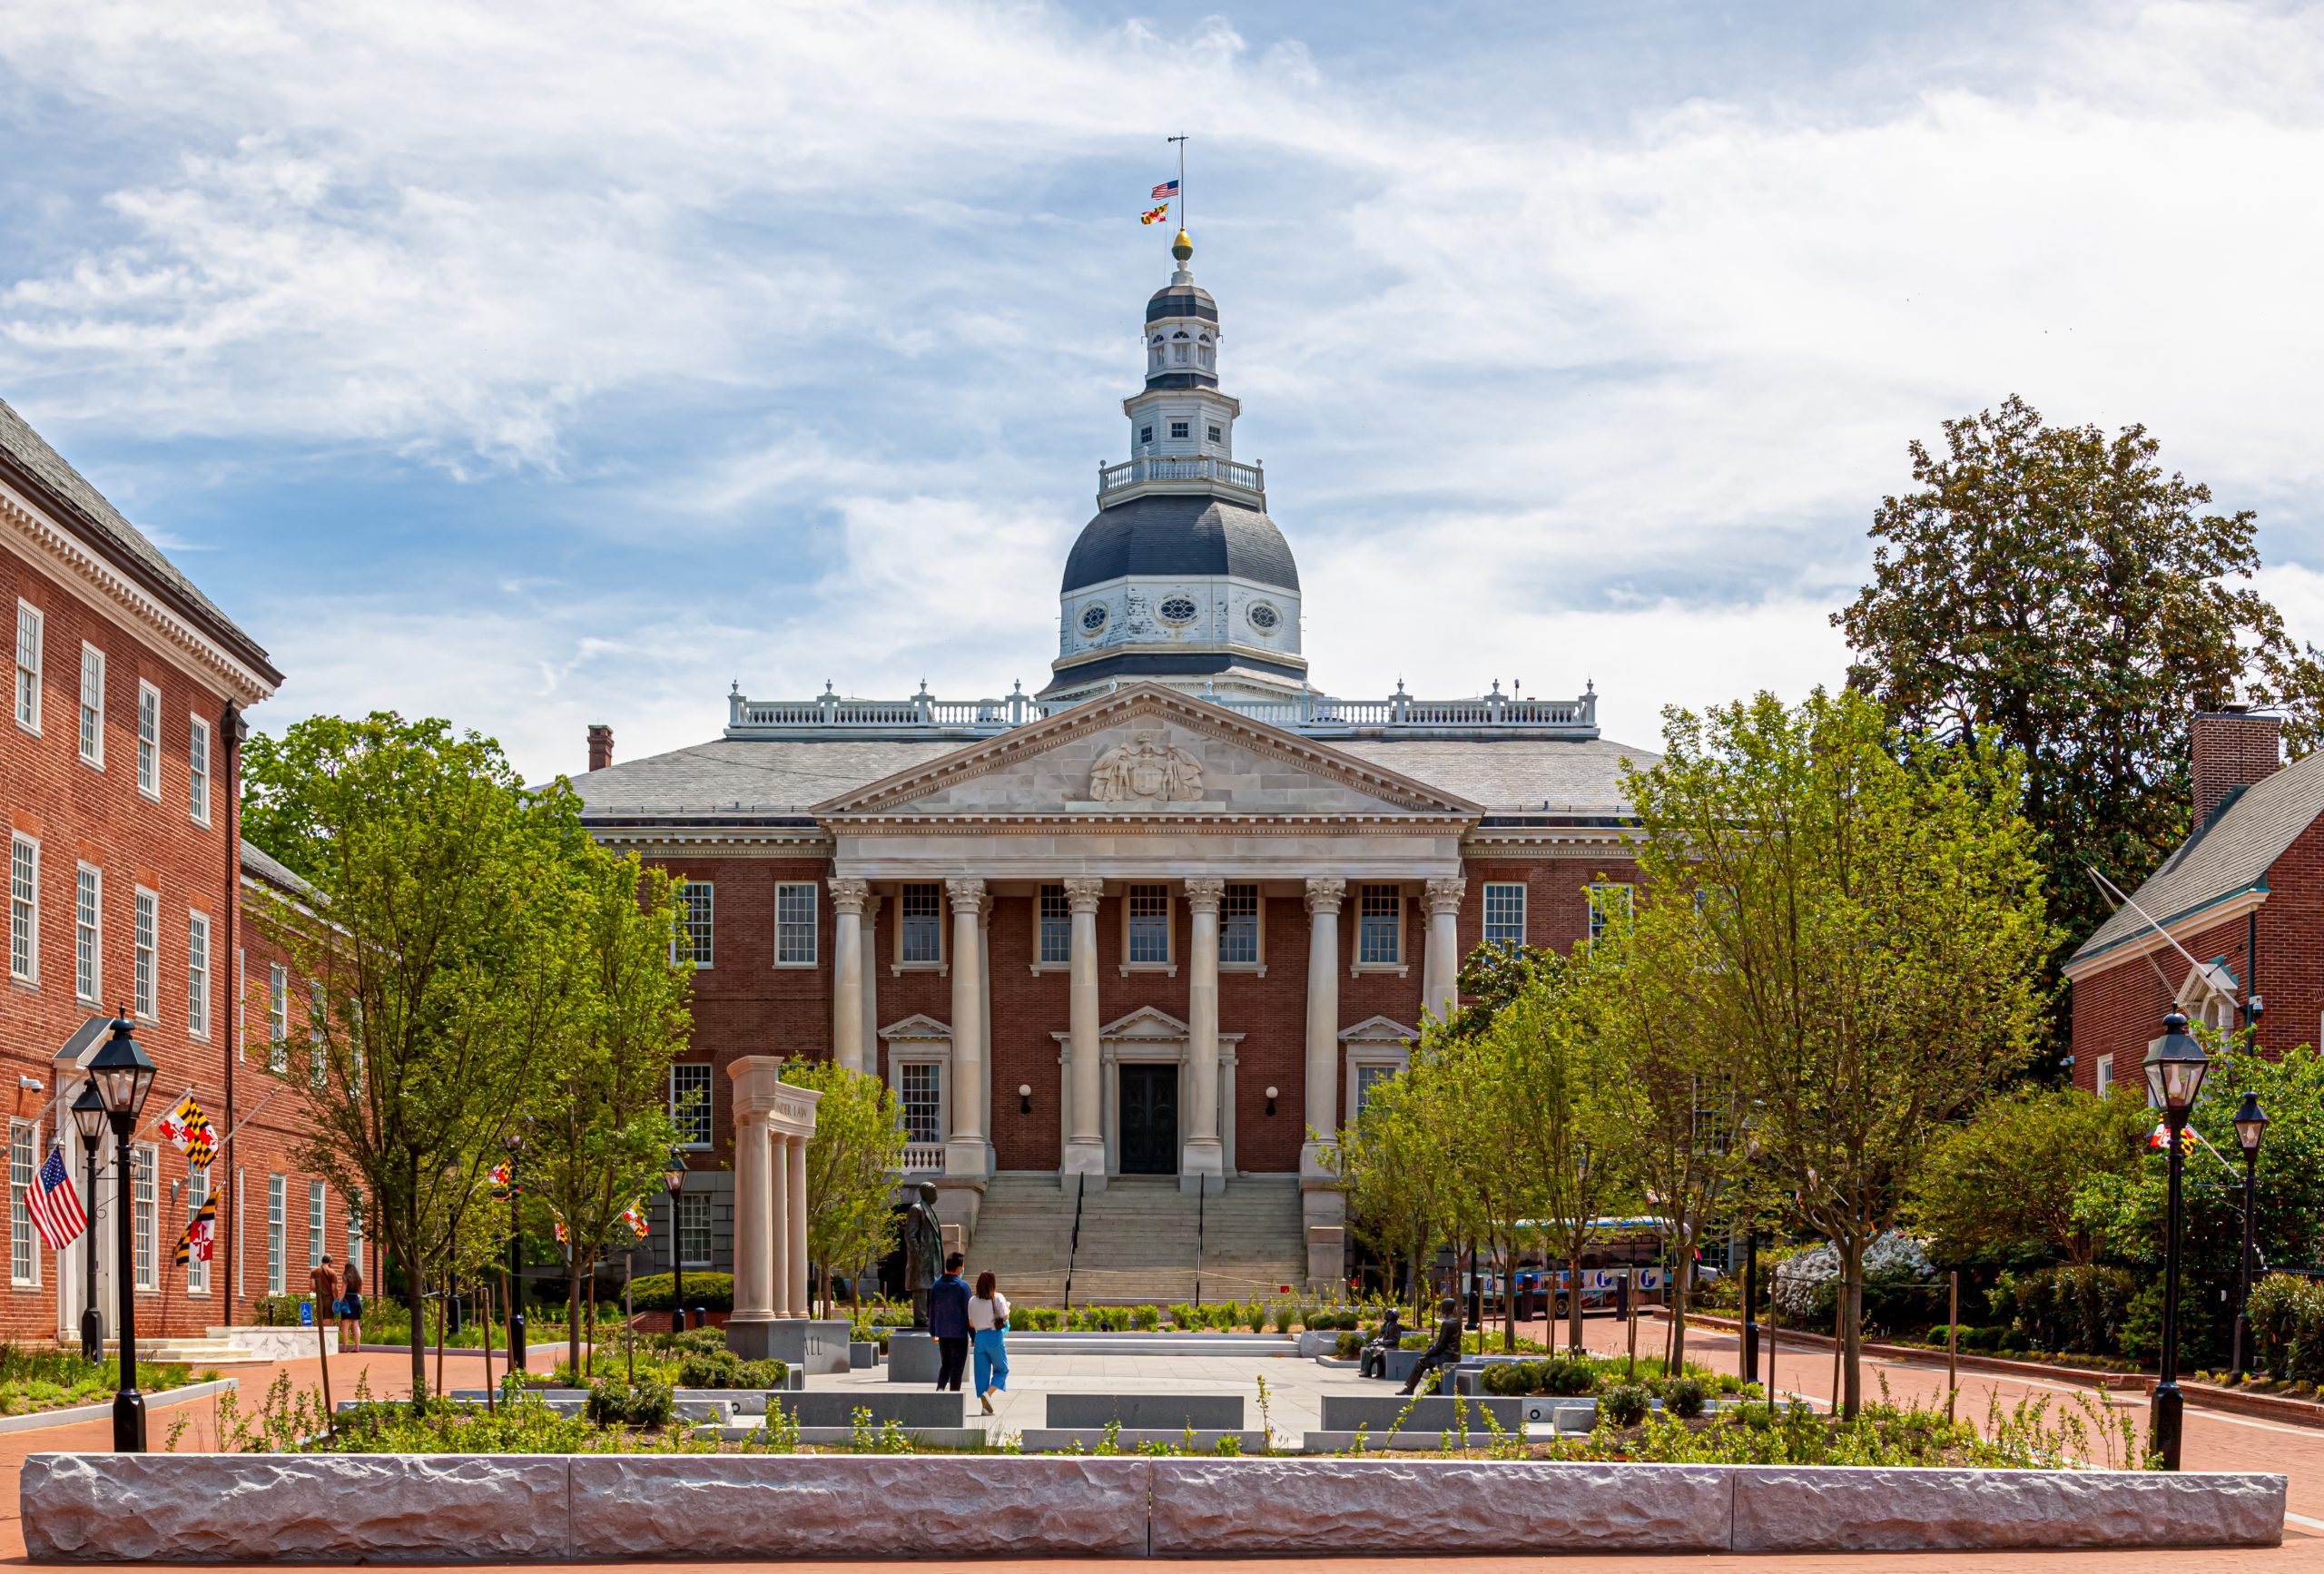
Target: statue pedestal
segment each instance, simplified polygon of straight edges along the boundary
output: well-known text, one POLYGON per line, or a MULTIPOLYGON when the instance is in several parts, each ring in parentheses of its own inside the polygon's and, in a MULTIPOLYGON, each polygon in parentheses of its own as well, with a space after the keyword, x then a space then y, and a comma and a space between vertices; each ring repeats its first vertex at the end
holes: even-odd
POLYGON ((845 1319, 832 1320, 797 1318, 746 1319, 730 1319, 726 1326, 726 1347, 745 1360, 782 1359, 795 1372, 815 1373, 850 1371, 849 1341, 850 1323, 845 1319))
POLYGON ((932 1385, 936 1382, 940 1363, 940 1354, 934 1336, 923 1331, 899 1329, 891 1333, 888 1359, 888 1380, 892 1382, 905 1382, 932 1385))

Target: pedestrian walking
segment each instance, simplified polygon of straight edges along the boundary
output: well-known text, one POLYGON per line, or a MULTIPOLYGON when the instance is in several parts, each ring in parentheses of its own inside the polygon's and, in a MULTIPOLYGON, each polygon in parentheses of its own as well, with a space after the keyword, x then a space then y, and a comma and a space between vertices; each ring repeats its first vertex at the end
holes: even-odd
POLYGON ((940 1391, 960 1392, 970 1347, 971 1332, 968 1317, 970 1287, 958 1274, 965 1258, 957 1252, 945 1258, 944 1272, 927 1291, 929 1331, 937 1338, 940 1353, 940 1368, 936 1386, 940 1391))
POLYGON ((313 1306, 313 1323, 319 1331, 329 1325, 329 1320, 335 1316, 339 1308, 339 1278, 327 1252, 310 1271, 310 1290, 313 1306))
POLYGON ((1006 1392, 1009 1369, 1006 1341, 1010 1305, 998 1288, 996 1274, 989 1269, 980 1273, 967 1308, 973 1343, 974 1383, 984 1414, 995 1413, 990 1394, 993 1390, 1006 1392))
POLYGON ((343 1351, 353 1351, 360 1346, 364 1284, 359 1259, 351 1257, 346 1264, 340 1285, 340 1346, 343 1351))

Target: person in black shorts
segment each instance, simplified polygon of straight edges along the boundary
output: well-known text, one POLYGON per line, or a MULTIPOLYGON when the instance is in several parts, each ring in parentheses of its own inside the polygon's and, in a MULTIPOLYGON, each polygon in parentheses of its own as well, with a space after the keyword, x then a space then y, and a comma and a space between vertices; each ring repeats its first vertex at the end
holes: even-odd
POLYGON ((341 1281, 342 1293, 339 1304, 341 1351, 350 1351, 359 1347, 363 1310, 363 1281, 359 1259, 350 1256, 341 1281))

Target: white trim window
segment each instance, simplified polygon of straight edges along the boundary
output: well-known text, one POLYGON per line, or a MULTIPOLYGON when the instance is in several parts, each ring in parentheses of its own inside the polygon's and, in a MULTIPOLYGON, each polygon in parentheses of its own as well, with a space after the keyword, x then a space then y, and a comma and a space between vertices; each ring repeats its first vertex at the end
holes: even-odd
POLYGON ((2108 1095, 2112 1083, 2112 1054, 2097 1055, 2094 1064, 2095 1092, 2101 1098, 2108 1095))
POLYGON ((266 1261, 267 1294, 280 1297, 285 1291, 287 1176, 273 1173, 268 1178, 266 1261))
POLYGON ((1165 884, 1136 883, 1129 886, 1125 904, 1126 941, 1124 957, 1129 966, 1167 966, 1171 961, 1172 916, 1170 889, 1165 884))
POLYGON ((898 901, 899 929, 898 963, 904 966, 937 966, 943 961, 943 891, 940 883, 905 883, 898 901))
POLYGON ((206 1039, 210 1030, 210 919, 199 910, 189 910, 187 1027, 190 1037, 206 1039))
POLYGON ((75 990, 78 999, 93 1005, 102 1003, 102 872, 96 868, 84 862, 77 865, 75 889, 75 990))
POLYGON ((105 656, 103 651, 84 642, 82 654, 78 744, 81 760, 100 771, 103 768, 103 732, 105 656))
POLYGON ((713 1067, 707 1062, 675 1062, 670 1068, 669 1092, 671 1118, 680 1133, 680 1146, 704 1151, 713 1146, 714 1129, 713 1108, 713 1067))
MULTIPOLYGON (((308 1021, 310 1061, 322 1053, 329 1020, 327 1003, 322 983, 310 980, 308 1021)), ((289 1068, 287 1038, 279 1056, 271 1058, 270 1068, 279 1074, 287 1076, 289 1068)))
POLYGON ((20 834, 12 834, 9 871, 9 964, 11 978, 34 986, 38 984, 39 873, 39 842, 20 834))
POLYGON ((157 1021, 157 972, 158 894, 139 887, 134 893, 133 990, 134 1013, 141 1021, 157 1021))
POLYGON ((817 888, 812 882, 779 882, 776 887, 776 967, 812 968, 818 962, 818 936, 817 888))
POLYGON ((21 599, 17 603, 15 653, 15 715, 18 726, 37 735, 42 724, 42 673, 44 617, 42 612, 21 599))
POLYGON ((707 970, 713 966, 714 911, 714 888, 712 882, 688 880, 679 881, 674 893, 674 932, 671 947, 672 963, 691 961, 696 970, 707 970))
MULTIPOLYGON (((187 1182, 188 1222, 197 1218, 210 1194, 209 1166, 189 1162, 187 1182)), ((187 1264, 187 1290, 190 1294, 206 1295, 210 1289, 210 1264, 197 1252, 190 1251, 187 1264)))
POLYGON ((158 1263, 158 1152, 153 1145, 140 1145, 133 1147, 132 1181, 134 1281, 137 1291, 151 1293, 159 1291, 158 1263))
POLYGON ((1220 909, 1219 961, 1222 967, 1252 966, 1261 962, 1261 911, 1260 887, 1255 883, 1229 883, 1225 886, 1220 909))
POLYGON ((363 1214, 364 1197, 360 1188, 350 1188, 345 1198, 344 1208, 345 1254, 343 1265, 353 1264, 359 1270, 365 1244, 365 1228, 363 1214))
POLYGON ((918 1061, 901 1063, 898 1068, 898 1094, 908 1144, 936 1144, 945 1140, 942 1090, 942 1066, 940 1062, 918 1061))
POLYGON ((1593 882, 1587 886, 1588 938, 1593 944, 1618 924, 1626 931, 1631 920, 1633 887, 1624 882, 1593 882))
POLYGON ((288 969, 282 963, 270 964, 268 989, 268 1065, 271 1071, 280 1074, 287 1069, 287 1045, 289 1034, 288 1002, 288 969))
POLYGON ((39 1244, 26 1200, 28 1190, 35 1183, 38 1156, 36 1123, 12 1119, 9 1128, 11 1283, 17 1286, 36 1286, 39 1282, 39 1244))
POLYGON ((1393 884, 1364 884, 1360 892, 1358 949, 1358 965, 1393 966, 1402 964, 1403 900, 1401 886, 1393 884))
POLYGON ((189 796, 190 816, 193 823, 206 828, 211 822, 210 723, 198 715, 190 717, 189 753, 189 796))
MULTIPOLYGON (((325 1182, 318 1179, 310 1181, 308 1220, 310 1237, 310 1271, 320 1266, 322 1258, 327 1253, 327 1194, 325 1182)), ((316 1312, 318 1323, 321 1321, 326 1309, 318 1306, 316 1312)))
POLYGON ((1483 944, 1520 947, 1526 943, 1526 886, 1521 882, 1486 882, 1483 887, 1483 944))
POLYGON ((140 681, 137 715, 137 789, 143 796, 159 801, 160 719, 162 698, 159 689, 150 683, 140 681))
POLYGON ((1354 1077, 1353 1097, 1355 1112, 1359 1117, 1368 1105, 1375 1088, 1402 1074, 1404 1067, 1391 1063, 1364 1061, 1355 1063, 1352 1068, 1354 1077))
POLYGON ((1069 965, 1071 925, 1070 903, 1064 886, 1060 883, 1040 885, 1037 905, 1037 963, 1045 966, 1069 965))
POLYGON ((707 1192, 683 1192, 676 1197, 676 1228, 679 1254, 684 1266, 707 1268, 711 1263, 712 1235, 711 1226, 711 1197, 707 1192))

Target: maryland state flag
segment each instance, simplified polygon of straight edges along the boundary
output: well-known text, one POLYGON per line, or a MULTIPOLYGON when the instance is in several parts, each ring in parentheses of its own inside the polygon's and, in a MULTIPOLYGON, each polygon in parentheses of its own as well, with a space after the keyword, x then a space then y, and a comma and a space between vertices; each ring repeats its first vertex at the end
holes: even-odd
POLYGON ((567 1243, 570 1237, 566 1224, 561 1216, 553 1215, 555 1239, 561 1244, 567 1243))
POLYGON ((185 1267, 192 1261, 211 1262, 212 1255, 216 1205, 215 1195, 205 1199, 197 1214, 188 1223, 177 1241, 173 1255, 174 1264, 185 1267))
POLYGON ((506 1161, 495 1165, 489 1174, 490 1197, 495 1200, 508 1200, 520 1193, 521 1188, 512 1182, 510 1165, 506 1161))
POLYGON ((635 1237, 642 1239, 648 1237, 650 1227, 647 1220, 635 1205, 624 1211, 619 1222, 628 1227, 635 1237))
POLYGON ((1141 218, 1141 225, 1151 225, 1162 221, 1167 214, 1169 204, 1166 202, 1143 212, 1141 218))
MULTIPOLYGON (((2167 1152, 2170 1146, 2170 1135, 2167 1124, 2159 1122, 2148 1137, 2147 1147, 2151 1152, 2167 1152)), ((2196 1142, 2193 1127, 2189 1126, 2181 1128, 2180 1136, 2180 1146, 2182 1153, 2191 1151, 2196 1142)))
POLYGON ((159 1129, 192 1164, 207 1166, 215 1157, 216 1141, 214 1128, 190 1091, 159 1123, 159 1129))

